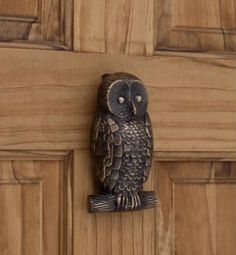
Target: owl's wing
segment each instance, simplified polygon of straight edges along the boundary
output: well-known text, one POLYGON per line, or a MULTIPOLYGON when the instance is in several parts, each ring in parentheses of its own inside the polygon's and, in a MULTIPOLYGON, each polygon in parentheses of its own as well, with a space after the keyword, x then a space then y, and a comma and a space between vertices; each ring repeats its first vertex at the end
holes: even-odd
POLYGON ((153 144, 153 137, 151 123, 150 118, 148 113, 146 113, 145 118, 145 128, 147 136, 148 137, 146 141, 146 150, 147 150, 145 154, 146 154, 146 158, 144 172, 144 181, 146 181, 149 175, 150 169, 152 164, 152 160, 153 144))
POLYGON ((122 137, 119 131, 119 126, 111 117, 107 116, 98 115, 95 119, 92 132, 91 143, 92 154, 94 158, 97 176, 99 177, 100 181, 104 183, 105 187, 111 190, 113 189, 119 176, 119 171, 121 167, 123 151, 122 142, 122 137))

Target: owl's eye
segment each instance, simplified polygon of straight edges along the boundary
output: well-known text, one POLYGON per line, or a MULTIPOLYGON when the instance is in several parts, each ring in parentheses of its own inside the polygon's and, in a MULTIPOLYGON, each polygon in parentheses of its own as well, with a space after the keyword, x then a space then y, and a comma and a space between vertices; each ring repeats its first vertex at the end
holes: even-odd
POLYGON ((140 103, 142 101, 142 97, 140 95, 136 95, 136 97, 135 97, 138 103, 139 102, 140 103))
POLYGON ((125 102, 125 98, 123 96, 119 96, 118 99, 119 104, 123 104, 125 102))

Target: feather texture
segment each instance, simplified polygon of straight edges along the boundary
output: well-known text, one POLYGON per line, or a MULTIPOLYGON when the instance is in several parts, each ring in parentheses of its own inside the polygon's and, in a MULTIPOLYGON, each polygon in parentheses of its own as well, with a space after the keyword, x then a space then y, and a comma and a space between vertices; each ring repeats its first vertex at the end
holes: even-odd
POLYGON ((116 120, 111 115, 99 113, 95 119, 93 127, 91 143, 93 157, 95 161, 96 171, 98 177, 106 189, 113 193, 120 194, 134 194, 142 188, 144 182, 147 180, 151 166, 152 160, 152 154, 153 144, 150 117, 149 119, 147 112, 142 120, 134 120, 127 122, 116 120))

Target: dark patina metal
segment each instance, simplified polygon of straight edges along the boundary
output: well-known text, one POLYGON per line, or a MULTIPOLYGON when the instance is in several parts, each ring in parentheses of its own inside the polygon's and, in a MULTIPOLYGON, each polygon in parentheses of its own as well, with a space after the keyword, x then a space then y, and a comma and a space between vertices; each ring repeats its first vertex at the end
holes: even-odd
POLYGON ((129 211, 156 207, 156 197, 154 191, 143 191, 141 190, 148 177, 152 162, 153 146, 153 141, 151 123, 147 110, 147 93, 144 85, 136 76, 126 73, 104 74, 98 93, 98 107, 91 134, 91 149, 95 164, 96 174, 103 187, 101 194, 89 196, 89 212, 129 211))

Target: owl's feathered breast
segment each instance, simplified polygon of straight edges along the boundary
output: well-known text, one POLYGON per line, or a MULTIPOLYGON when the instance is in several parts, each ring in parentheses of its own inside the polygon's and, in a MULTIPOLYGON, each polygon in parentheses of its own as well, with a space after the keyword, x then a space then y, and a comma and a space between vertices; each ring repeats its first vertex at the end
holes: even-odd
POLYGON ((95 120, 92 135, 92 151, 95 161, 97 172, 99 178, 109 190, 117 193, 122 192, 135 192, 142 187, 148 176, 151 165, 152 155, 152 137, 150 120, 148 114, 141 120, 122 121, 114 120, 112 116, 107 116, 99 113, 95 120))
POLYGON ((120 174, 119 178, 115 187, 115 192, 119 192, 122 191, 130 193, 134 193, 138 191, 142 187, 143 183, 148 179, 149 171, 151 166, 152 154, 152 137, 150 123, 151 122, 147 123, 146 117, 142 120, 133 120, 128 122, 124 122, 121 126, 121 132, 123 144, 123 155, 122 166, 120 170, 120 174))

